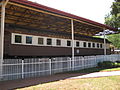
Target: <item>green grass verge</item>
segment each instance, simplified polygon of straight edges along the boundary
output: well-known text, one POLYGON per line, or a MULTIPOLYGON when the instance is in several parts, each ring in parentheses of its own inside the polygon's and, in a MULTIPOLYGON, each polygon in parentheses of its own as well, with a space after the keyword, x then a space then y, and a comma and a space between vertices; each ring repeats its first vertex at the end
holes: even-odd
POLYGON ((120 67, 116 68, 106 69, 104 69, 100 71, 120 71, 120 67))
POLYGON ((105 72, 110 71, 116 71, 120 70, 120 67, 107 69, 103 68, 94 67, 92 68, 85 69, 74 71, 70 71, 65 73, 90 73, 94 72, 107 71, 105 72))

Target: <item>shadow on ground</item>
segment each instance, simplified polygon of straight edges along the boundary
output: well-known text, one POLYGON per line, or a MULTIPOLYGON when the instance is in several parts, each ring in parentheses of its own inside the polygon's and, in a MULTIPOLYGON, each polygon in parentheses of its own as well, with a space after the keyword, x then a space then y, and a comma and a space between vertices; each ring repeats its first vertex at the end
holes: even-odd
POLYGON ((12 89, 10 90, 15 89, 25 87, 36 85, 49 82, 57 81, 66 79, 72 77, 81 76, 79 75, 84 75, 86 74, 76 73, 67 73, 69 74, 65 73, 67 74, 63 73, 65 74, 59 74, 48 76, 34 78, 30 78, 17 80, 5 81, 0 82, 0 90, 8 90, 12 89))
POLYGON ((0 90, 10 90, 20 88, 27 87, 31 86, 45 83, 50 82, 62 80, 67 79, 73 77, 75 77, 88 74, 94 72, 98 72, 104 69, 93 68, 89 68, 89 69, 80 70, 78 71, 74 71, 63 73, 56 74, 54 75, 41 77, 33 78, 22 79, 18 80, 4 81, 0 82, 0 90))

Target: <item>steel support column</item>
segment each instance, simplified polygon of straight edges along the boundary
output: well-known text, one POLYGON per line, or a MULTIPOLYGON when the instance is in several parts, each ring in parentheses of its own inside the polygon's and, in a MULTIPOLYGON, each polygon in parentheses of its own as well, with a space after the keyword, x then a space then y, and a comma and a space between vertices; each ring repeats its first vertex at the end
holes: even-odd
POLYGON ((1 3, 1 22, 0 35, 0 76, 2 76, 2 69, 3 65, 2 67, 3 62, 3 58, 4 48, 4 34, 5 20, 5 5, 6 7, 7 3, 9 0, 3 0, 1 3))
POLYGON ((106 37, 105 30, 103 31, 104 41, 104 55, 106 55, 106 38, 105 40, 106 37))
POLYGON ((106 34, 104 29, 103 33, 104 39, 104 62, 106 59, 106 34))
POLYGON ((74 26, 73 19, 71 19, 71 24, 72 36, 72 70, 74 70, 74 64, 75 66, 74 62, 75 64, 74 59, 74 26))

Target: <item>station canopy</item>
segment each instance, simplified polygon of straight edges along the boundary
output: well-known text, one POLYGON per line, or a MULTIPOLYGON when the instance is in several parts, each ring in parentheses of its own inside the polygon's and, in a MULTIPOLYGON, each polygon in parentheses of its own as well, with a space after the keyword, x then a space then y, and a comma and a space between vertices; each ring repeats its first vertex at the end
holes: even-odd
MULTIPOLYGON (((57 33, 62 32, 71 34, 71 20, 73 20, 74 26, 74 33, 77 34, 83 35, 92 36, 99 32, 101 32, 106 29, 109 29, 115 31, 118 29, 113 28, 103 24, 101 24, 97 22, 80 17, 72 14, 68 13, 55 9, 42 5, 41 5, 37 3, 26 0, 9 0, 8 4, 6 5, 6 9, 5 24, 7 24, 15 26, 19 26, 29 28, 41 30, 47 30, 51 32, 52 31, 57 33)), ((1 0, 0 0, 1 3, 3 1, 1 0)))

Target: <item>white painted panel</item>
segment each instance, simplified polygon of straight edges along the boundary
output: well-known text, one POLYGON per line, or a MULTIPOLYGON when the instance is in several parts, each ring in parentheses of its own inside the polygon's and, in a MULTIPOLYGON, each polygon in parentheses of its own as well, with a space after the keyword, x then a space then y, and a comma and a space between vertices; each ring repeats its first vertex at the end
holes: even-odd
MULTIPOLYGON (((70 47, 71 49, 72 45, 72 40, 70 39, 54 38, 41 36, 28 35, 24 34, 12 33, 11 38, 11 43, 14 44, 28 45, 42 46, 48 46, 61 47, 70 47), (22 43, 17 43, 13 42, 15 41, 15 35, 21 35, 22 37, 22 43), (31 36, 32 38, 32 44, 26 44, 26 36, 31 36), (44 40, 43 44, 44 43, 43 45, 38 44, 38 38, 43 38, 44 40), (52 40, 52 45, 47 45, 47 38, 53 39, 52 40), (61 46, 57 46, 56 43, 56 41, 57 39, 61 40, 61 46), (67 46, 67 42, 68 40, 71 41, 71 46, 67 46)), ((88 42, 89 43, 91 43, 91 49, 92 47, 93 49, 92 44, 93 42, 76 40, 74 40, 74 45, 76 48, 76 42, 80 42, 80 47, 84 48, 88 48, 88 42), (83 47, 83 42, 86 42, 86 45, 87 47, 83 47)), ((95 42, 94 41, 95 45, 94 49, 95 48, 97 48, 97 42, 95 42)), ((108 47, 106 48, 109 48, 109 44, 105 45, 108 47)), ((100 42, 99 45, 101 44, 100 42)), ((77 48, 79 48, 78 46, 77 48)), ((103 43, 102 44, 103 46, 103 43)))
POLYGON ((80 41, 80 47, 83 47, 83 41, 80 41))
POLYGON ((67 45, 67 40, 65 39, 61 39, 61 46, 66 47, 67 45))
POLYGON ((26 35, 23 34, 22 37, 22 42, 23 40, 22 44, 26 45, 26 35))
POLYGON ((56 46, 56 38, 52 38, 52 46, 56 46))
POLYGON ((12 32, 11 39, 11 43, 14 44, 15 38, 14 32, 13 34, 12 32))
POLYGON ((38 45, 38 36, 33 36, 32 39, 33 44, 32 42, 33 45, 38 45))

